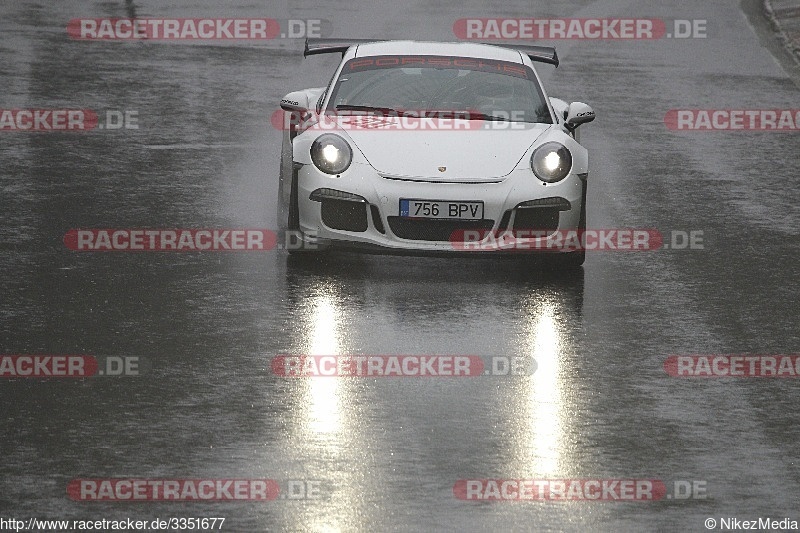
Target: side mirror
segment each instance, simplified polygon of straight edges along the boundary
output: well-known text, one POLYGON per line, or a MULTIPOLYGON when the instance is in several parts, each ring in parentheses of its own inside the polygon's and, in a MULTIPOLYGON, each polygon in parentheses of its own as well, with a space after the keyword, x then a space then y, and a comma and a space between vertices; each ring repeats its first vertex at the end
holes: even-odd
POLYGON ((283 97, 280 102, 280 106, 284 111, 293 112, 298 112, 303 113, 309 110, 309 100, 307 91, 302 90, 292 92, 283 97))
POLYGON ((565 125, 568 130, 573 131, 582 124, 590 122, 595 119, 595 113, 589 105, 581 102, 572 102, 568 108, 566 118, 565 125))

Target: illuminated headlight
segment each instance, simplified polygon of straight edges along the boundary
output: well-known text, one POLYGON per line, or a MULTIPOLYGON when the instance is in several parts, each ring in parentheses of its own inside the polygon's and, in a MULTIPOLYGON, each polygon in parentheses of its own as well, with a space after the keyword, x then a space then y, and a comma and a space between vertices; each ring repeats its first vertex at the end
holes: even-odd
POLYGON ((348 143, 340 136, 333 134, 323 134, 314 141, 311 146, 310 152, 313 163, 320 170, 328 174, 339 174, 345 171, 349 166, 352 160, 352 151, 348 143))
POLYGON ((548 142, 537 148, 534 152, 531 158, 531 167, 536 176, 541 180, 548 183, 553 183, 562 180, 569 174, 572 166, 572 159, 570 151, 560 143, 554 142, 548 142))

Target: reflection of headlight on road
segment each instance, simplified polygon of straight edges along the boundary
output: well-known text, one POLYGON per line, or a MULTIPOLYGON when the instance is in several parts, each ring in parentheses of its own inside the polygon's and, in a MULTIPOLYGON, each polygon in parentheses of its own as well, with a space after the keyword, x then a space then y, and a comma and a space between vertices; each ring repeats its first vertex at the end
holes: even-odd
MULTIPOLYGON (((320 377, 309 379, 306 399, 308 428, 314 433, 330 433, 338 431, 341 423, 340 402, 340 381, 335 378, 320 377)), ((324 295, 310 298, 309 337, 306 353, 310 355, 338 355, 340 350, 339 337, 339 325, 340 313, 337 308, 335 299, 330 296, 324 295)))
POLYGON ((534 341, 535 345, 534 352, 534 356, 540 356, 550 358, 557 358, 559 355, 560 335, 552 306, 548 304, 544 304, 541 308, 539 316, 535 328, 535 337, 534 341))
POLYGON ((307 349, 308 355, 337 355, 339 350, 338 331, 338 323, 339 313, 333 298, 329 296, 317 296, 311 298, 311 312, 309 328, 309 343, 307 349))
POLYGON ((560 143, 554 142, 548 142, 537 148, 534 152, 531 158, 531 167, 534 173, 539 179, 548 183, 553 183, 562 180, 568 175, 572 165, 572 159, 570 151, 560 143))
POLYGON ((537 459, 537 469, 544 474, 553 474, 559 471, 562 466, 563 456, 564 423, 565 419, 560 363, 561 353, 561 336, 554 306, 548 302, 543 302, 536 306, 532 319, 530 343, 531 351, 538 365, 536 373, 532 375, 531 386, 532 414, 531 427, 533 451, 537 459))
POLYGON ((311 157, 314 164, 319 170, 328 174, 339 174, 345 171, 349 166, 352 160, 352 151, 347 141, 338 135, 329 133, 321 135, 312 143, 310 151, 311 157))

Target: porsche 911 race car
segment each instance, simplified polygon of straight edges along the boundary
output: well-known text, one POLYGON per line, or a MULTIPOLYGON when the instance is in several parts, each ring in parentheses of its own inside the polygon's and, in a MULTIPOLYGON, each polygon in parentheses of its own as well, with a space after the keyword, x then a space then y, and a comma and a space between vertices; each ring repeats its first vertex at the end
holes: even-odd
POLYGON ((405 41, 376 41, 333 39, 307 39, 304 55, 342 53, 342 59, 328 86, 291 92, 280 101, 286 119, 280 172, 278 226, 289 252, 319 251, 338 248, 383 253, 422 254, 530 252, 548 252, 562 264, 579 265, 584 261, 584 249, 547 246, 554 235, 585 230, 588 153, 579 143, 576 127, 596 117, 587 104, 548 98, 533 63, 559 64, 555 48, 539 46, 405 41))

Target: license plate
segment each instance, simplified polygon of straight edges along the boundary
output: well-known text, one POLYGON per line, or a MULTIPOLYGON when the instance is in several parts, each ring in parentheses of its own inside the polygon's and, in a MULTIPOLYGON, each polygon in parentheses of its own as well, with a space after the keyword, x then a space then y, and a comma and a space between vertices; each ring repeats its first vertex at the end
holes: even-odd
POLYGON ((439 201, 408 199, 400 199, 400 216, 412 218, 447 219, 460 220, 481 220, 484 216, 484 203, 481 201, 470 202, 460 201, 439 201))

